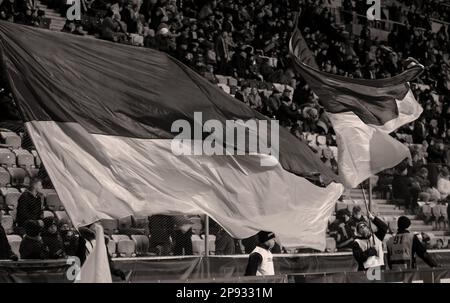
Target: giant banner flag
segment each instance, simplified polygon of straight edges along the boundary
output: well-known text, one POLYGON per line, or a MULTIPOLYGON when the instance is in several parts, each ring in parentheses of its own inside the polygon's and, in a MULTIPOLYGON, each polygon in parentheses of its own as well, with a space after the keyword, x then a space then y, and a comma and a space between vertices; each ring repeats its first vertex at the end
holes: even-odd
POLYGON ((279 161, 272 166, 262 166, 260 160, 268 156, 261 153, 216 155, 178 155, 173 152, 172 140, 177 134, 172 132, 173 121, 188 121, 193 128, 201 126, 194 113, 200 113, 204 120, 214 119, 225 125, 228 120, 270 120, 231 97, 170 56, 154 50, 123 45, 6 23, 0 23, 0 36, 2 71, 21 110, 28 130, 52 181, 71 219, 76 226, 86 225, 103 218, 121 218, 131 215, 174 214, 183 213, 192 214, 207 213, 236 238, 250 237, 260 230, 273 230, 286 246, 304 246, 324 250, 327 220, 343 189, 337 178, 305 144, 283 129, 279 131, 279 161), (328 187, 317 187, 303 177, 313 172, 319 174, 328 187))
POLYGON ((290 42, 290 53, 297 71, 302 75, 319 98, 320 103, 327 113, 337 136, 339 173, 345 186, 349 188, 355 187, 372 175, 385 169, 393 167, 411 155, 409 149, 404 145, 390 136, 389 134, 400 127, 417 119, 422 113, 422 108, 415 99, 408 82, 419 76, 423 70, 423 66, 412 60, 407 70, 400 74, 391 78, 371 80, 348 78, 323 72, 318 69, 313 56, 298 28, 294 32, 290 42))

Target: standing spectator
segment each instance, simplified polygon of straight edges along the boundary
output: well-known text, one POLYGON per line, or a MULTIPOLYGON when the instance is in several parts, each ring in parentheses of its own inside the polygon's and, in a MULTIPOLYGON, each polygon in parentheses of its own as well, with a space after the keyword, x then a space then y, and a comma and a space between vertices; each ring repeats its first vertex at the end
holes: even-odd
POLYGON ((42 233, 42 239, 44 244, 48 249, 48 259, 57 259, 64 258, 66 255, 64 249, 64 244, 61 236, 58 230, 58 223, 56 218, 52 217, 47 217, 43 219, 44 225, 44 229, 42 233))
POLYGON ((235 243, 233 238, 220 226, 219 225, 219 229, 216 235, 215 246, 215 254, 218 255, 231 255, 235 254, 235 243))
POLYGON ((20 253, 21 259, 46 259, 48 256, 48 249, 43 242, 41 235, 41 231, 42 227, 38 221, 29 220, 24 223, 25 229, 25 235, 20 245, 19 251, 20 253))
MULTIPOLYGON (((0 260, 10 260, 17 261, 18 257, 12 252, 10 244, 9 244, 7 236, 5 231, 2 225, 0 224, 0 260)), ((0 210, 0 223, 1 221, 2 217, 2 213, 0 210)))
POLYGON ((266 107, 267 115, 273 118, 278 111, 278 110, 281 104, 281 92, 275 87, 274 86, 272 93, 269 97, 267 101, 266 107))
POLYGON ((228 75, 230 71, 228 66, 231 59, 231 49, 229 49, 234 47, 234 43, 232 42, 231 38, 228 33, 229 32, 223 31, 221 35, 217 38, 215 48, 216 58, 218 65, 217 73, 221 74, 228 75))
POLYGON ((23 235, 25 224, 28 220, 32 220, 37 221, 43 219, 43 204, 42 189, 43 189, 41 180, 36 178, 36 179, 31 180, 30 185, 26 191, 19 197, 17 208, 16 224, 17 228, 16 232, 21 235, 23 235))
POLYGON ((173 229, 173 218, 169 216, 163 215, 156 215, 149 217, 149 231, 151 236, 150 239, 150 251, 155 253, 159 256, 167 256, 172 252, 171 245, 172 247, 170 236, 171 232, 173 229))
POLYGON ((174 231, 172 239, 174 240, 174 255, 193 255, 192 242, 192 222, 185 216, 174 216, 174 231))

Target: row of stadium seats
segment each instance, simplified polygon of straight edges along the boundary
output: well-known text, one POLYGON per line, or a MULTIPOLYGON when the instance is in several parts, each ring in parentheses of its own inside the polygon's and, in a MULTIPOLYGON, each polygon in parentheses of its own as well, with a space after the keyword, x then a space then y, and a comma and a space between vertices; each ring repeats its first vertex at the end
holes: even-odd
MULTIPOLYGON (((10 210, 16 210, 17 206, 20 195, 25 191, 25 188, 21 188, 20 192, 17 188, 11 187, 0 187, 0 206, 5 205, 10 210)), ((58 195, 54 189, 43 189, 42 191, 45 204, 47 210, 54 211, 63 211, 64 207, 61 202, 58 195)))
MULTIPOLYGON (((107 245, 108 251, 112 257, 126 257, 149 256, 150 240, 149 236, 139 235, 133 235, 130 237, 126 235, 113 235, 108 237, 109 240, 107 245)), ((194 235, 192 237, 193 251, 194 255, 203 255, 205 251, 205 241, 198 236, 194 235)), ((22 239, 19 235, 7 235, 8 240, 14 253, 20 256, 19 250, 22 239)), ((215 251, 215 235, 209 235, 209 250, 212 255, 215 251)))
POLYGON ((35 168, 39 168, 42 163, 40 157, 34 149, 30 152, 24 149, 18 149, 0 148, 0 166, 7 167, 21 167, 26 169, 35 168))
POLYGON ((5 168, 0 166, 0 187, 9 187, 7 186, 23 187, 21 186, 27 187, 30 183, 31 178, 37 177, 39 172, 39 168, 25 168, 27 169, 16 167, 9 167, 5 168))
POLYGON ((22 144, 22 140, 20 136, 13 132, 8 130, 4 130, 0 131, 0 139, 3 144, 9 146, 13 148, 20 148, 22 144))

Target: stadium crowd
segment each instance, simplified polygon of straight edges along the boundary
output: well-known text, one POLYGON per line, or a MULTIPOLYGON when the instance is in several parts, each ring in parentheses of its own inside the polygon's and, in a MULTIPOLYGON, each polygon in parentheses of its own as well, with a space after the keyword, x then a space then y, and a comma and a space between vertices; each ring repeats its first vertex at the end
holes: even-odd
MULTIPOLYGON (((298 24, 321 69, 327 72, 353 78, 379 79, 395 76, 405 69, 405 59, 412 56, 425 66, 425 71, 412 86, 414 94, 425 110, 419 120, 403 127, 392 135, 411 148, 412 159, 380 174, 374 190, 387 199, 392 200, 433 226, 435 230, 448 228, 448 208, 450 185, 448 168, 450 164, 450 98, 449 27, 444 25, 436 32, 431 31, 430 18, 449 21, 450 15, 449 7, 434 1, 393 1, 388 5, 389 19, 395 22, 386 41, 377 39, 372 26, 366 19, 355 18, 361 25, 361 32, 353 32, 354 14, 365 15, 367 7, 345 0, 340 18, 321 1, 267 0, 207 0, 203 1, 185 0, 82 0, 83 16, 81 23, 67 21, 62 31, 78 35, 89 34, 111 41, 153 48, 169 53, 242 102, 266 115, 277 119, 297 137, 308 142, 312 149, 320 155, 324 163, 338 172, 335 136, 331 125, 316 96, 303 79, 294 73, 289 56, 289 39, 296 25, 296 13, 301 10, 302 14, 298 24)), ((57 258, 75 253, 79 236, 66 219, 59 220, 53 216, 45 217, 42 203, 45 199, 39 193, 40 182, 31 181, 30 187, 19 199, 15 223, 15 233, 23 237, 20 249, 20 258, 57 258), (39 205, 37 212, 21 210, 25 199, 27 204, 39 205)), ((204 220, 200 217, 180 217, 154 216, 140 224, 134 217, 124 226, 113 226, 106 234, 151 235, 149 251, 158 255, 191 254, 196 250, 194 240, 204 238, 204 220)), ((351 209, 337 210, 335 222, 330 222, 329 233, 336 240, 338 249, 351 248, 357 224, 365 220, 362 209, 357 206, 351 209)), ((5 0, 0 4, 0 19, 36 26, 40 25, 43 16, 31 1, 5 0)), ((236 241, 216 224, 212 224, 211 232, 214 236, 216 254, 248 253, 256 243, 254 238, 236 241)), ((21 120, 6 89, 2 91, 1 106, 9 110, 0 112, 1 127, 11 128, 8 121, 21 120)), ((67 3, 61 0, 41 1, 65 15, 67 3)), ((46 188, 51 187, 44 170, 38 172, 46 188)), ((25 133, 22 148, 31 149, 32 145, 25 133)), ((0 231, 0 253, 7 251, 2 248, 5 241, 0 231)), ((3 258, 15 257, 9 250, 3 258)), ((4 214, 9 215, 8 207, 3 207, 4 214)), ((283 248, 279 244, 275 251, 282 252, 283 248)))

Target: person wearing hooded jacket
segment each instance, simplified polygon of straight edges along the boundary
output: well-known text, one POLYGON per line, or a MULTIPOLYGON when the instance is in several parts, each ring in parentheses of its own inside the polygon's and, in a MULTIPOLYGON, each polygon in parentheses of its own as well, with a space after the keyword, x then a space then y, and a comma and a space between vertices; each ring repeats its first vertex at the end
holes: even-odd
POLYGON ((397 221, 398 229, 398 233, 387 242, 387 262, 390 269, 408 269, 415 268, 416 264, 416 255, 420 257, 429 267, 437 267, 438 265, 434 259, 428 254, 425 246, 415 234, 409 232, 408 229, 410 227, 411 223, 410 219, 406 216, 402 216, 397 221))
POLYGON ((382 244, 382 242, 388 230, 388 225, 379 218, 374 216, 373 214, 369 212, 368 217, 373 224, 377 227, 377 231, 373 232, 367 222, 359 222, 356 227, 357 236, 352 246, 353 255, 358 264, 358 271, 363 271, 373 267, 378 267, 384 265, 384 254, 382 244))

